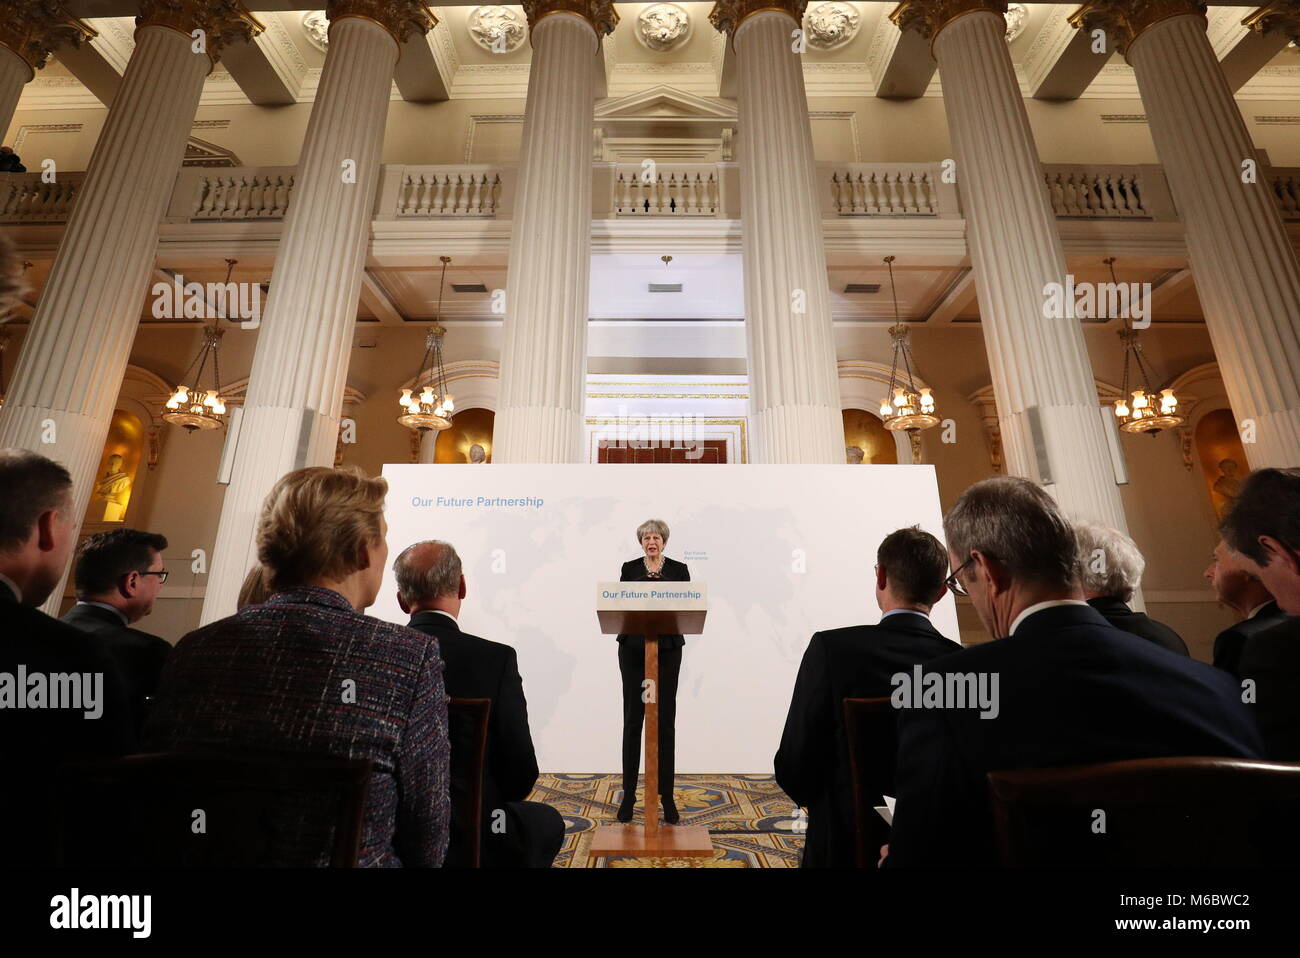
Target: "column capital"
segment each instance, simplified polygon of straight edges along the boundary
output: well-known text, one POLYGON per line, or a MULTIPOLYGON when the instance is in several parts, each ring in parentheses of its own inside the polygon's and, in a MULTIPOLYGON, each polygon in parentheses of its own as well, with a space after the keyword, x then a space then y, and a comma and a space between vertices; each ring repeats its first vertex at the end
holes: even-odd
POLYGON ((1117 50, 1126 56, 1135 41, 1148 28, 1161 21, 1182 15, 1196 15, 1204 19, 1207 3, 1203 0, 1090 0, 1069 17, 1070 24, 1079 29, 1102 29, 1108 34, 1117 50))
POLYGON ((357 18, 371 21, 385 29, 400 47, 414 30, 425 35, 440 22, 423 0, 329 0, 326 6, 327 16, 332 23, 345 18, 357 18))
POLYGON ((221 49, 230 42, 248 41, 266 29, 239 0, 140 0, 140 14, 136 19, 137 29, 147 26, 163 26, 189 36, 196 30, 203 30, 205 35, 204 45, 206 54, 214 65, 220 57, 221 49))
POLYGON ((767 10, 788 13, 797 25, 801 24, 807 4, 806 0, 717 0, 709 15, 710 23, 720 32, 734 36, 736 31, 748 16, 767 10))
POLYGON ((990 12, 1003 16, 1007 9, 1007 0, 902 0, 888 16, 903 32, 910 29, 917 31, 930 42, 932 51, 934 42, 945 26, 964 15, 979 12, 990 12))
POLYGON ((589 22, 599 38, 612 33, 620 18, 611 0, 523 0, 523 7, 531 30, 545 17, 551 14, 565 12, 579 15, 589 22))
POLYGON ((98 34, 91 27, 68 14, 59 0, 0 0, 0 44, 25 61, 33 73, 44 66, 56 48, 64 44, 79 45, 81 41, 94 38, 98 34))
POLYGON ((1281 0, 1261 7, 1243 20, 1243 25, 1261 34, 1267 34, 1276 30, 1283 33, 1289 41, 1300 47, 1300 0, 1281 0))

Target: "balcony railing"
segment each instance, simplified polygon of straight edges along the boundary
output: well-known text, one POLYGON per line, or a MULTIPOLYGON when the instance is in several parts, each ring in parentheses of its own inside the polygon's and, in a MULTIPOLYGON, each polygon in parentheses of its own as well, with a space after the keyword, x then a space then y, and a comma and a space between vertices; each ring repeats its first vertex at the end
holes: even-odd
POLYGON ((0 223, 66 223, 85 176, 85 172, 59 173, 53 183, 43 182, 43 173, 28 173, 0 175, 0 223))
MULTIPOLYGON (((593 170, 593 218, 738 218, 736 163, 660 163, 649 171, 640 164, 596 164, 593 170)), ((374 216, 377 221, 511 219, 516 172, 514 165, 384 166, 377 189, 374 216)), ((958 184, 945 181, 943 164, 842 164, 819 162, 817 177, 825 187, 818 199, 822 217, 961 218, 958 184)), ((1050 164, 1043 167, 1044 188, 1056 218, 1066 220, 1175 222, 1178 218, 1162 169, 1156 165, 1103 165, 1050 164)), ((164 222, 175 224, 207 222, 273 222, 283 219, 294 197, 297 167, 189 168, 179 172, 164 222)), ((85 179, 83 172, 64 172, 52 183, 44 182, 40 173, 0 174, 0 224, 56 225, 66 223, 85 179)), ((1261 184, 1272 191, 1283 219, 1300 221, 1300 168, 1265 168, 1261 184)))
POLYGON ((614 171, 609 209, 617 216, 685 216, 718 217, 724 208, 722 178, 717 164, 660 164, 618 164, 614 171))

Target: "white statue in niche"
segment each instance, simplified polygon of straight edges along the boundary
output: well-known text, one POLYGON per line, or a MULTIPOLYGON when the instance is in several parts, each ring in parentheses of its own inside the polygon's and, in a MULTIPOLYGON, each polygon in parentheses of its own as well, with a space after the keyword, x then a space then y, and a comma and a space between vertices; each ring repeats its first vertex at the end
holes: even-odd
POLYGON ((483 48, 491 52, 501 54, 511 53, 519 48, 526 38, 526 29, 518 14, 505 6, 495 5, 485 5, 475 8, 470 14, 467 21, 467 28, 475 42, 483 48))
POLYGON ((854 445, 846 446, 846 464, 863 464, 865 457, 865 452, 860 446, 854 445))
POLYGON ((130 476, 122 470, 123 458, 120 454, 111 454, 108 460, 106 474, 98 480, 95 490, 95 498, 104 499, 106 503, 102 521, 111 522, 122 521, 129 500, 132 484, 130 476))
POLYGON ((635 33, 639 41, 648 48, 657 52, 666 52, 685 43, 691 32, 691 25, 689 15, 685 9, 673 3, 657 3, 646 7, 638 15, 635 33))
POLYGON ((486 458, 486 452, 482 445, 475 443, 470 448, 468 456, 470 464, 480 464, 485 462, 486 458))
POLYGON ((836 0, 830 0, 808 9, 805 18, 805 26, 808 45, 817 50, 826 51, 838 48, 849 42, 857 34, 860 23, 860 14, 854 5, 836 0))

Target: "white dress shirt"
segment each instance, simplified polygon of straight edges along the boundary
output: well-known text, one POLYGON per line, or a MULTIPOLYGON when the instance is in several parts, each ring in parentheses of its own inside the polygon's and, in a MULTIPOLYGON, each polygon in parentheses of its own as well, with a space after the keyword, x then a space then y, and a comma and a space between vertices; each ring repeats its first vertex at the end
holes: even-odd
POLYGON ((1008 635, 1014 635, 1020 624, 1026 619, 1037 612, 1050 608, 1069 605, 1082 606, 1088 606, 1084 600, 1047 600, 1033 605, 1021 611, 1012 623, 1008 635))

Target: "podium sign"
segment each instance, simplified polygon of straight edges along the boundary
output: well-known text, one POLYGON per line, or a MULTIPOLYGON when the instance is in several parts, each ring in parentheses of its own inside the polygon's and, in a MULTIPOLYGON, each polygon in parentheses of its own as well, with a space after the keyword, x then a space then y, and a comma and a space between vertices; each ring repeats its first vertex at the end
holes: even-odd
POLYGON ((703 583, 660 581, 644 582, 604 582, 597 585, 597 615, 603 634, 660 635, 697 635, 703 633, 707 604, 707 592, 703 583))
POLYGON ((634 582, 605 582, 597 584, 597 617, 603 634, 644 635, 646 689, 650 693, 644 709, 644 750, 645 768, 644 827, 633 824, 604 825, 597 828, 588 851, 591 856, 668 857, 710 857, 714 853, 706 826, 659 827, 659 770, 658 637, 662 635, 702 635, 707 609, 707 591, 702 583, 661 580, 634 582))

